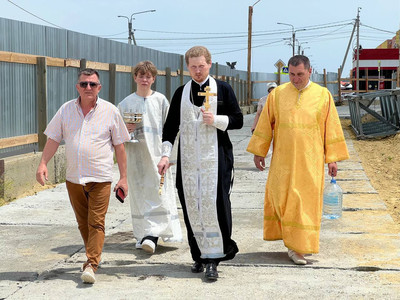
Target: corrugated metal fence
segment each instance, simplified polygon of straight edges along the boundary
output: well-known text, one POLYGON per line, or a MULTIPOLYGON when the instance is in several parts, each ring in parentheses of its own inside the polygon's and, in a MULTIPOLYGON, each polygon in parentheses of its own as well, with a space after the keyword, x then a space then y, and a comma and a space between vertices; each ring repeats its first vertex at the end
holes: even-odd
MULTIPOLYGON (((38 147, 33 135, 39 132, 38 107, 38 72, 37 63, 38 57, 46 57, 46 82, 47 106, 46 121, 50 120, 60 106, 67 101, 78 96, 75 87, 78 72, 83 63, 98 70, 100 74, 102 84, 101 97, 117 104, 134 90, 130 68, 140 61, 145 60, 150 60, 158 67, 159 75, 153 88, 164 94, 170 99, 176 88, 189 80, 182 55, 154 50, 66 30, 0 18, 0 139, 22 136, 27 139, 20 145, 0 149, 0 157, 17 154, 22 152, 37 151, 38 147), (116 68, 114 74, 111 68, 116 68)), ((228 66, 213 64, 210 74, 231 84, 241 105, 246 105, 247 77, 247 71, 232 70, 228 66)), ((277 75, 265 73, 252 73, 252 98, 257 99, 266 94, 266 82, 276 81, 277 75)), ((328 87, 332 94, 337 94, 337 83, 326 82, 326 76, 313 74, 312 80, 328 87)), ((283 75, 280 82, 285 82, 289 80, 287 76, 283 75)))

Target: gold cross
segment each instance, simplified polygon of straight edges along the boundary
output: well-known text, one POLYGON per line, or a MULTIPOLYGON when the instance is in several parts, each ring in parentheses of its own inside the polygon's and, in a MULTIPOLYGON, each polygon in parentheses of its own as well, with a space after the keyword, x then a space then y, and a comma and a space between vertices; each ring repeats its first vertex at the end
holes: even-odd
POLYGON ((211 88, 208 86, 206 87, 205 88, 205 92, 198 92, 198 96, 204 96, 206 97, 205 101, 206 100, 204 104, 205 108, 205 109, 207 112, 210 107, 209 100, 209 96, 217 96, 217 93, 212 93, 210 92, 211 88))

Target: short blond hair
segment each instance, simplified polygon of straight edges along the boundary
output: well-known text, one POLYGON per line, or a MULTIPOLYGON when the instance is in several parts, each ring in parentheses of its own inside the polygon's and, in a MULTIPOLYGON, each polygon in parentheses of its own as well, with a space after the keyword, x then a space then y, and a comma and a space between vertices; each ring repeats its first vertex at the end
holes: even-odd
POLYGON ((156 77, 157 73, 157 69, 155 65, 150 61, 140 61, 134 68, 134 74, 136 77, 139 73, 141 74, 145 74, 149 72, 154 77, 156 77))
POLYGON ((211 55, 209 51, 206 47, 202 46, 195 46, 191 48, 185 53, 185 59, 187 66, 189 63, 189 58, 196 57, 204 56, 207 63, 207 64, 211 64, 211 55))

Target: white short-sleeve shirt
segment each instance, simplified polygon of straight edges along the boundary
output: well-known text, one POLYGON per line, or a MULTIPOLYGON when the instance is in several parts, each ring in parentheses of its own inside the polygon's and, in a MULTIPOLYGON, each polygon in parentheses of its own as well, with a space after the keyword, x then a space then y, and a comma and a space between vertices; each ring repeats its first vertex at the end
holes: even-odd
POLYGON ((84 185, 89 182, 112 182, 113 178, 113 173, 112 169, 114 162, 113 157, 114 145, 122 144, 130 139, 129 133, 117 108, 109 102, 102 99, 98 98, 95 107, 85 116, 83 115, 78 98, 69 101, 62 105, 48 125, 44 133, 51 139, 59 143, 63 140, 65 141, 67 162, 66 179, 73 183, 84 185))

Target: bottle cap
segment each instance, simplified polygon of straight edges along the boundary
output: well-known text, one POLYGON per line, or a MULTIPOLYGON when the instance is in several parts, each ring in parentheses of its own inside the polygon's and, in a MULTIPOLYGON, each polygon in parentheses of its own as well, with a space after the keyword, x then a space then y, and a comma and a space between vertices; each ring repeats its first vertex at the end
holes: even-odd
POLYGON ((331 183, 336 184, 336 181, 334 177, 332 177, 331 182, 331 183))

